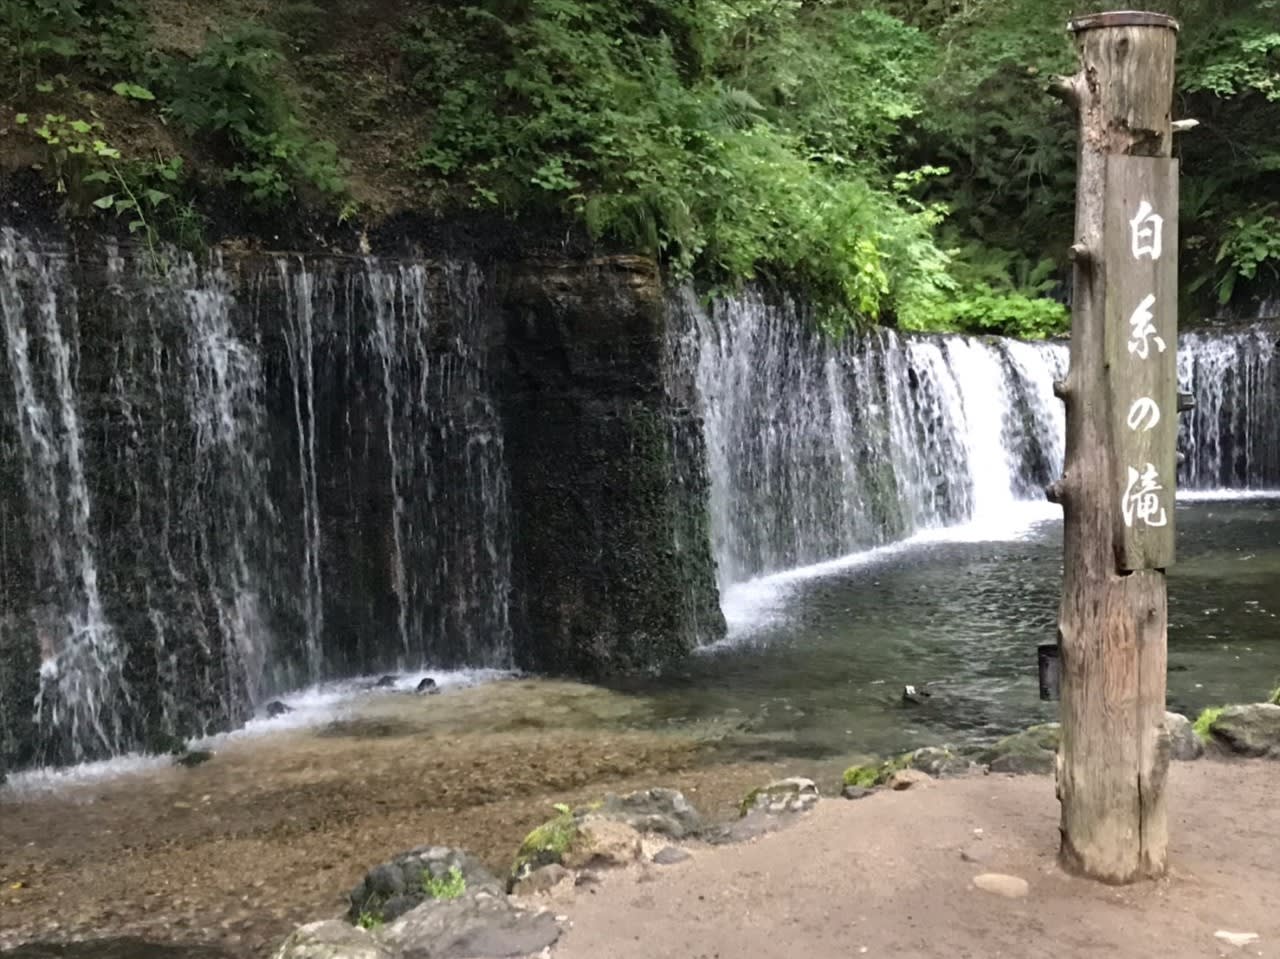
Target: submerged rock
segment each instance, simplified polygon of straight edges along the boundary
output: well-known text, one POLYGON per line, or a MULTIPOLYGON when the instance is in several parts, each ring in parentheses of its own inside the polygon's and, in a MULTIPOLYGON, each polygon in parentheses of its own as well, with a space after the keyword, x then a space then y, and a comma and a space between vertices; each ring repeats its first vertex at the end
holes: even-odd
POLYGON ((1166 712, 1165 725, 1169 737, 1171 757, 1175 760, 1186 761, 1196 760, 1204 754, 1204 744, 1194 731, 1192 722, 1188 717, 1174 712, 1166 712))
POLYGON ((398 959, 398 953, 391 948, 381 943, 369 932, 364 929, 352 926, 339 920, 327 920, 303 925, 291 934, 274 954, 272 959, 398 959))
POLYGON ((437 694, 441 691, 435 680, 430 677, 423 678, 416 688, 416 692, 422 694, 437 694))
POLYGON ((466 852, 448 847, 430 847, 424 846, 402 853, 390 861, 372 868, 348 895, 348 920, 354 923, 379 924, 392 921, 430 900, 450 900, 482 892, 494 895, 502 893, 501 884, 484 866, 466 852))
POLYGON ((384 675, 374 684, 375 688, 386 688, 395 687, 398 677, 394 675, 384 675))
POLYGON ((266 717, 273 718, 292 712, 294 710, 286 704, 280 701, 272 701, 266 705, 266 717))
POLYGON ((197 766, 202 765, 213 758, 213 754, 210 750, 188 749, 180 752, 175 755, 173 760, 176 765, 186 768, 193 768, 197 766))
POLYGON ((1211 722, 1209 728, 1213 741, 1242 756, 1280 758, 1280 705, 1268 703, 1229 706, 1221 710, 1211 722))

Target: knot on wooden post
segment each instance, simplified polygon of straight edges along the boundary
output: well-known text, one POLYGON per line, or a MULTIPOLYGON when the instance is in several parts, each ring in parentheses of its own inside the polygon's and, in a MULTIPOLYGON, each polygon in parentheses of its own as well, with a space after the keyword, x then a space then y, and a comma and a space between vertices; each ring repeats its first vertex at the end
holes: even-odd
POLYGON ((1193 394, 1178 392, 1177 413, 1183 413, 1193 411, 1196 407, 1196 402, 1193 394))
POLYGON ((1083 242, 1077 242, 1070 247, 1068 251, 1069 259, 1074 263, 1082 267, 1087 269, 1091 267, 1093 260, 1093 255, 1088 245, 1083 242))
POLYGON ((1056 398, 1064 402, 1068 401, 1069 395, 1068 384, 1064 381, 1058 380, 1053 382, 1053 393, 1056 398))
POLYGON ((1044 492, 1048 502, 1058 505, 1064 505, 1067 493, 1065 479, 1059 479, 1046 487, 1044 492))

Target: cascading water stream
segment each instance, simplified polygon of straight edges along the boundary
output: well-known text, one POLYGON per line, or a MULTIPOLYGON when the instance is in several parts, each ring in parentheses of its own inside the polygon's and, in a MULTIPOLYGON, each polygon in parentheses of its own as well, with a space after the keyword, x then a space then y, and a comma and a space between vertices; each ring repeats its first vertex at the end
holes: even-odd
POLYGON ((77 308, 74 288, 66 280, 66 262, 60 257, 44 255, 6 228, 0 231, 0 304, 25 485, 34 502, 28 515, 40 553, 33 557, 32 587, 39 603, 32 616, 40 657, 40 685, 32 708, 42 726, 56 729, 63 749, 77 760, 90 751, 117 751, 124 741, 120 712, 130 705, 130 691, 123 675, 124 652, 104 611, 100 588, 79 406, 75 388, 78 358, 75 340, 77 308))
MULTIPOLYGON (((1049 516, 1042 489, 1062 472, 1066 416, 1052 386, 1067 373, 1067 346, 951 335, 902 335, 880 330, 834 342, 821 336, 806 311, 785 297, 771 299, 752 291, 705 309, 686 291, 675 306, 687 343, 677 354, 695 365, 711 473, 712 535, 722 587, 879 547, 919 532, 964 523, 995 537, 1007 534, 1032 503, 1035 515, 1049 516)), ((1280 486, 1280 364, 1274 363, 1276 333, 1261 327, 1241 332, 1184 335, 1179 367, 1183 390, 1195 394, 1198 408, 1183 421, 1181 447, 1187 456, 1180 483, 1192 489, 1280 486)))
MULTIPOLYGON (((471 264, 287 259, 177 261, 162 278, 109 248, 98 260, 0 233, 0 396, 0 554, 0 766, 69 762, 163 744, 241 723, 269 696, 324 680, 388 670, 511 664, 511 507, 500 403, 489 276, 471 264)), ((668 393, 676 405, 701 415, 703 440, 694 415, 672 419, 672 447, 683 452, 673 481, 709 497, 710 535, 723 591, 757 578, 895 543, 921 532, 967 523, 998 539, 1062 470, 1064 416, 1051 384, 1066 373, 1065 346, 875 330, 837 342, 820 336, 803 306, 754 291, 703 308, 688 290, 673 299, 668 393)), ((1198 405, 1182 422, 1183 487, 1263 488, 1280 486, 1280 377, 1275 330, 1260 326, 1227 333, 1188 333, 1179 360, 1180 379, 1198 405)), ((680 516, 679 537, 702 537, 703 519, 680 516)))
POLYGON ((10 399, 0 410, 0 587, 0 767, 83 761, 214 732, 244 721, 268 697, 315 682, 388 670, 510 665, 510 558, 506 468, 489 370, 489 317, 481 307, 483 277, 472 266, 271 258, 227 264, 176 259, 163 278, 108 249, 99 260, 70 260, 59 245, 41 246, 7 229, 0 236, 0 387, 10 399))

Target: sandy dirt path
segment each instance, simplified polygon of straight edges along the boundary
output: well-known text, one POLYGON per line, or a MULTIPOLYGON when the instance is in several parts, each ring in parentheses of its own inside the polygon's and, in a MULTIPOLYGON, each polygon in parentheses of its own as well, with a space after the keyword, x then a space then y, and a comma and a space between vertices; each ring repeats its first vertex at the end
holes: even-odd
POLYGON ((1172 869, 1169 878, 1121 889, 1068 877, 1056 865, 1058 807, 1051 778, 989 776, 924 784, 906 792, 878 794, 855 802, 825 799, 811 815, 788 829, 738 847, 692 848, 693 859, 670 867, 647 866, 608 876, 600 886, 579 886, 554 904, 574 923, 555 951, 556 959, 844 959, 861 956, 921 957, 1169 959, 1280 954, 1280 763, 1178 763, 1171 776, 1172 869), (1030 883, 1027 898, 1011 899, 975 889, 972 879, 983 872, 1013 874, 1030 883), (1214 938, 1218 930, 1258 933, 1260 942, 1241 949, 1214 938))

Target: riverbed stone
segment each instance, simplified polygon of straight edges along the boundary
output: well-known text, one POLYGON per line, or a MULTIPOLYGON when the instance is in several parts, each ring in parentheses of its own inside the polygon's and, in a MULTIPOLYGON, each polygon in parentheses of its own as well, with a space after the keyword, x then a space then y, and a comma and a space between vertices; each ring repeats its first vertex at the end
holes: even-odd
POLYGON ((887 781, 887 786, 893 791, 902 791, 916 787, 931 781, 932 777, 918 769, 908 768, 895 771, 887 781))
POLYGON ((1268 703, 1230 706, 1223 709, 1210 726, 1210 732, 1214 741, 1236 754, 1251 757, 1266 757, 1280 759, 1280 705, 1268 703))
POLYGON ((876 789, 852 785, 845 785, 842 789, 841 796, 848 800, 856 800, 864 798, 874 794, 876 789))
POLYGON ((1175 760, 1188 761, 1199 759, 1204 753, 1204 744, 1194 731, 1192 721, 1184 715, 1173 712, 1166 712, 1165 725, 1169 737, 1171 757, 1175 760))
POLYGON ((511 891, 514 896, 527 896, 551 893, 563 884, 572 887, 575 883, 574 873, 557 863, 553 863, 535 870, 524 878, 514 883, 511 891))
POLYGON ((696 835, 702 827, 702 819, 699 813, 679 790, 665 788, 651 788, 630 793, 622 796, 608 795, 594 814, 626 823, 640 832, 662 835, 677 839, 696 835))
POLYGON ((674 865, 688 860, 692 858, 691 853, 681 847, 673 846, 666 846, 656 852, 652 857, 652 862, 658 865, 674 865))
POLYGON ((626 866, 641 859, 643 846, 640 832, 628 823, 603 816, 592 814, 583 818, 578 824, 576 837, 564 854, 562 864, 571 869, 626 866))
POLYGON ((813 808, 818 802, 819 792, 817 785, 813 780, 802 777, 790 777, 751 791, 744 799, 740 807, 740 812, 744 816, 754 811, 759 811, 774 815, 805 812, 813 808))
POLYGON ((379 931, 378 939, 395 950, 393 955, 406 959, 496 959, 534 954, 553 945, 562 932, 553 915, 544 911, 523 908, 504 896, 480 892, 449 901, 427 901, 379 931))
POLYGON ((291 934, 274 954, 272 959, 399 959, 399 952, 379 941, 369 931, 338 920, 326 920, 301 926, 291 934))
POLYGON ((935 778, 945 778, 966 775, 973 771, 976 766, 967 758, 957 754, 947 747, 924 747, 914 751, 910 757, 909 764, 911 769, 917 770, 935 778))
POLYGON ((391 922, 438 895, 452 897, 483 892, 493 895, 503 892, 501 883, 477 860, 465 851, 441 846, 421 846, 398 855, 392 860, 370 869, 365 876, 349 893, 347 919, 353 923, 361 921, 391 922))

